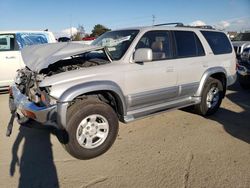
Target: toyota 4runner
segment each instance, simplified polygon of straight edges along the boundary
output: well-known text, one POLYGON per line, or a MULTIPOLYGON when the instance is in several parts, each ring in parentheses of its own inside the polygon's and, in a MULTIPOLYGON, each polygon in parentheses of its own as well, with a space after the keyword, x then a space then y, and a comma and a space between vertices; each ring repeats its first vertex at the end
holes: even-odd
MULTIPOLYGON (((101 155, 110 148, 117 136, 119 121, 127 123, 137 119, 164 111, 186 107, 193 106, 197 113, 206 116, 215 113, 218 109, 225 94, 227 87, 235 82, 236 64, 235 53, 231 43, 226 35, 209 27, 200 28, 190 27, 179 24, 175 27, 164 24, 152 26, 124 29, 107 32, 95 40, 90 46, 77 42, 46 44, 27 47, 22 50, 22 56, 27 68, 19 70, 15 80, 15 84, 10 87, 10 107, 12 114, 12 121, 16 116, 19 122, 24 122, 31 119, 41 123, 41 126, 51 126, 66 132, 63 143, 66 150, 73 156, 79 159, 89 159, 101 155)), ((6 134, 10 135, 13 122, 10 121, 6 134)))

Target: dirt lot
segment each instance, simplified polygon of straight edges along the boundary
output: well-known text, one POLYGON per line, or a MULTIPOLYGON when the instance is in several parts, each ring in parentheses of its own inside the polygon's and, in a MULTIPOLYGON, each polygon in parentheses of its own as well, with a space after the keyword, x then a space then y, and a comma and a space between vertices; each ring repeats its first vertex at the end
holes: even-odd
POLYGON ((62 187, 141 187, 221 187, 250 187, 250 91, 244 91, 237 85, 229 89, 221 107, 217 114, 207 119, 191 113, 179 110, 166 113, 134 122, 127 125, 121 124, 118 138, 112 148, 105 154, 95 159, 84 161, 76 160, 66 153, 56 138, 47 131, 20 127, 16 123, 10 139, 5 136, 6 126, 10 116, 8 108, 8 94, 0 94, 0 187, 4 188, 13 187, 62 187))

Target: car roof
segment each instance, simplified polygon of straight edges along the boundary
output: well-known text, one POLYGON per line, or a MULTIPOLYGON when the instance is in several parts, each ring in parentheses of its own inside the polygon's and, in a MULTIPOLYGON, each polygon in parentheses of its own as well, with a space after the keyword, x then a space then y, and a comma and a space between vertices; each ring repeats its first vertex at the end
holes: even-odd
POLYGON ((24 33, 52 33, 49 31, 45 31, 31 30, 7 30, 5 31, 0 31, 0 34, 9 34, 24 33))
POLYGON ((170 26, 162 25, 156 26, 158 25, 155 25, 151 26, 145 26, 137 27, 133 27, 118 29, 117 29, 113 31, 128 30, 138 30, 142 31, 159 30, 172 30, 189 31, 211 31, 218 32, 222 32, 224 31, 220 31, 215 29, 211 29, 199 27, 185 26, 170 26))

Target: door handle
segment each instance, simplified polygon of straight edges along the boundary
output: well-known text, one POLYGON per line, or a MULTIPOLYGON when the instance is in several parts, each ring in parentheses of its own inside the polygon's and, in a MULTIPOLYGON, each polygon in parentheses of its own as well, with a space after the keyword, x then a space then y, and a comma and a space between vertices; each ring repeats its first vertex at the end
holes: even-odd
POLYGON ((166 70, 166 72, 174 72, 174 68, 172 67, 167 67, 166 70))
POLYGON ((16 57, 14 56, 7 56, 4 58, 9 59, 16 59, 16 57))

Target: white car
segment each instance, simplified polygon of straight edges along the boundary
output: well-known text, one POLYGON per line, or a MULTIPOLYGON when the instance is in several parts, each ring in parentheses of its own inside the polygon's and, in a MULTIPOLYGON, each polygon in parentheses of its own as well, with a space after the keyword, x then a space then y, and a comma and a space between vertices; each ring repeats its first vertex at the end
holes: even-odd
POLYGON ((0 31, 0 90, 8 89, 6 88, 12 83, 18 69, 25 67, 25 65, 22 59, 20 50, 26 46, 28 46, 38 44, 49 43, 56 42, 55 38, 52 32, 44 31, 0 31))

